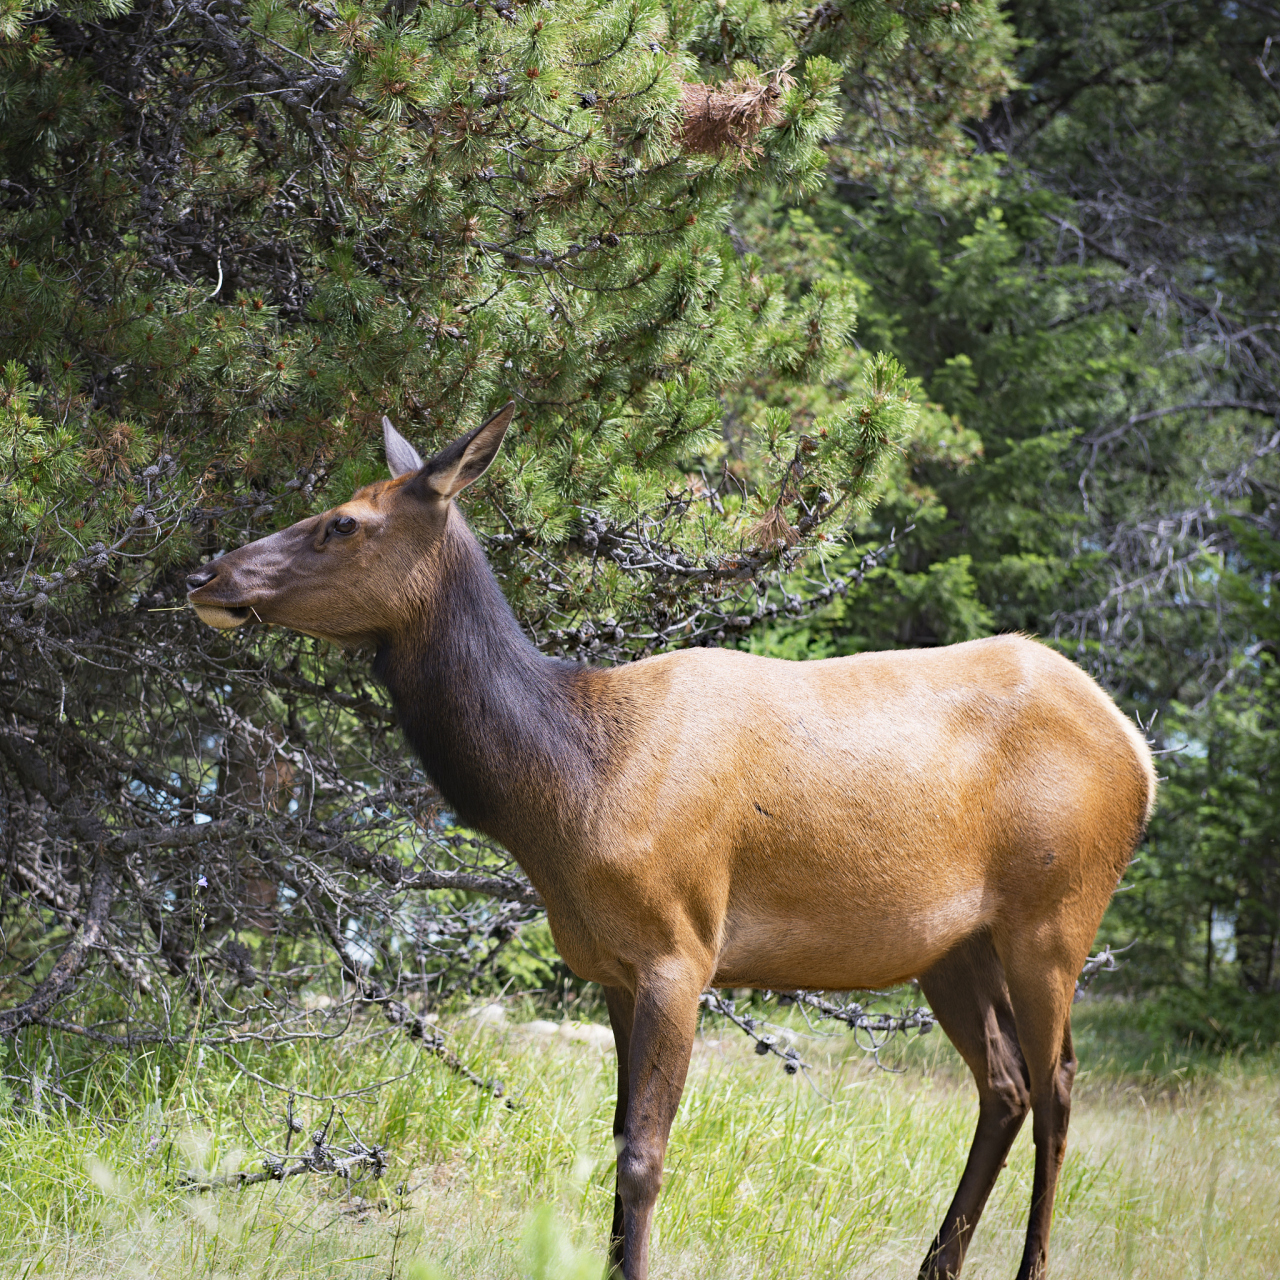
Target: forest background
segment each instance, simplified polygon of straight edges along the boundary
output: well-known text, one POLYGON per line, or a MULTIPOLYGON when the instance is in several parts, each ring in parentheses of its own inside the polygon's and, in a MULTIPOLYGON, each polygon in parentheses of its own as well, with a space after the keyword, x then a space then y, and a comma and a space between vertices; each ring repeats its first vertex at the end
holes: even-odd
POLYGON ((183 607, 183 575, 202 560, 336 502, 380 473, 383 412, 426 451, 514 395, 520 424, 501 461, 466 503, 522 623, 547 654, 619 662, 679 644, 736 644, 792 658, 957 642, 1012 629, 1040 636, 1096 676, 1152 736, 1165 779, 1158 813, 1103 927, 1102 941, 1130 949, 1096 990, 1137 998, 1169 1037, 1224 1047, 1265 1046, 1280 1036, 1280 600, 1280 9, 1260 3, 693 3, 629 0, 433 5, 251 0, 3 2, 0 6, 0 487, 0 732, 4 1033, 18 1037, 6 1070, 19 1098, 43 1083, 74 1092, 76 1045, 223 1044, 234 1034, 303 1034, 326 987, 334 1019, 371 1004, 438 1050, 423 1011, 467 993, 566 985, 533 893, 503 852, 458 826, 405 756, 366 660, 295 636, 209 633, 183 607))

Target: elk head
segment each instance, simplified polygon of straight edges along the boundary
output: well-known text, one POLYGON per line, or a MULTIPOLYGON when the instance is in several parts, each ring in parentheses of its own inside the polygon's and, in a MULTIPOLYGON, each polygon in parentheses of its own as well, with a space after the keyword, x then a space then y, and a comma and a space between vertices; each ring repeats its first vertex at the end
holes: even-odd
POLYGON ((392 479, 365 486, 344 504, 228 553, 187 577, 188 599, 202 621, 216 628, 232 629, 252 620, 279 625, 349 647, 390 639, 431 595, 433 571, 456 494, 483 475, 495 457, 514 414, 514 401, 424 462, 410 443, 384 418, 384 440, 392 479))

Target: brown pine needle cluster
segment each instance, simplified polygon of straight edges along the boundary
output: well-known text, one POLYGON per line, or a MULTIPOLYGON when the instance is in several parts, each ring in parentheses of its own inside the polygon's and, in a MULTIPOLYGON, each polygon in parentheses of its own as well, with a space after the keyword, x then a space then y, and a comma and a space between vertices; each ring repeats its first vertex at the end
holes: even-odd
POLYGON ((684 152, 714 155, 735 152, 742 158, 762 154, 755 140, 762 130, 777 123, 782 118, 778 104, 783 92, 795 82, 784 70, 772 73, 766 80, 749 77, 719 84, 691 83, 684 85, 681 95, 682 120, 680 139, 684 152))
POLYGON ((780 545, 790 548, 799 541, 800 535, 790 523, 784 511, 778 505, 768 509, 762 517, 750 529, 750 539, 763 548, 773 548, 780 545))

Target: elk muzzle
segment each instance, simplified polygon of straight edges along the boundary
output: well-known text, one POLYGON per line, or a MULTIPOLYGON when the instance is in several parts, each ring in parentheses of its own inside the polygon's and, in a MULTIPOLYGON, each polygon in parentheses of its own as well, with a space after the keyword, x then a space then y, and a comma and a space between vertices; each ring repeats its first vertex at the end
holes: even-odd
POLYGON ((187 577, 188 600, 202 621, 217 629, 233 629, 251 620, 266 621, 260 611, 279 593, 281 573, 298 538, 295 527, 230 552, 202 566, 187 577))
POLYGON ((203 623, 218 629, 233 629, 250 620, 253 611, 246 605, 226 603, 217 599, 220 594, 219 587, 225 588, 228 584, 219 582, 218 562, 216 560, 187 576, 188 600, 203 623), (202 592, 206 593, 206 599, 196 598, 202 592))

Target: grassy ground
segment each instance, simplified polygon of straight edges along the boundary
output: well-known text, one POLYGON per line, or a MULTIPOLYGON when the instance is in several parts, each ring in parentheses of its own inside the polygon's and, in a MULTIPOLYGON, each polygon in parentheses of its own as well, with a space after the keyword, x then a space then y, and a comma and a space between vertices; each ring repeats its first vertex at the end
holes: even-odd
MULTIPOLYGON (((253 1070, 314 1094, 340 1092, 383 1080, 383 1087, 337 1103, 354 1132, 393 1151, 391 1173, 345 1196, 340 1182, 311 1177, 199 1195, 176 1185, 183 1169, 243 1169, 261 1160, 254 1143, 280 1150, 284 1099, 215 1056, 175 1064, 138 1061, 125 1075, 103 1058, 86 1097, 99 1118, 62 1111, 0 1115, 0 1275, 95 1277, 412 1280, 599 1277, 612 1193, 612 1052, 593 1042, 459 1017, 451 1026, 454 1042, 476 1069, 504 1078, 517 1108, 484 1097, 401 1037, 378 1034, 254 1057, 253 1070)), ((662 1277, 912 1277, 959 1178, 976 1112, 972 1086, 939 1034, 913 1042, 897 1057, 907 1070, 896 1077, 873 1070, 845 1037, 800 1040, 810 1078, 787 1077, 774 1059, 757 1058, 738 1032, 708 1026, 701 1037, 672 1142, 656 1224, 655 1275, 662 1277)), ((1059 1280, 1111 1277, 1268 1277, 1280 1274, 1280 1057, 1208 1058, 1156 1050, 1133 1033, 1123 1008, 1080 1006, 1076 1022, 1082 1064, 1054 1232, 1053 1275, 1059 1280)), ((965 1269, 968 1277, 1014 1274, 1030 1195, 1031 1155, 1028 1125, 996 1187, 965 1269)), ((298 1099, 306 1137, 329 1113, 329 1103, 298 1099)))

